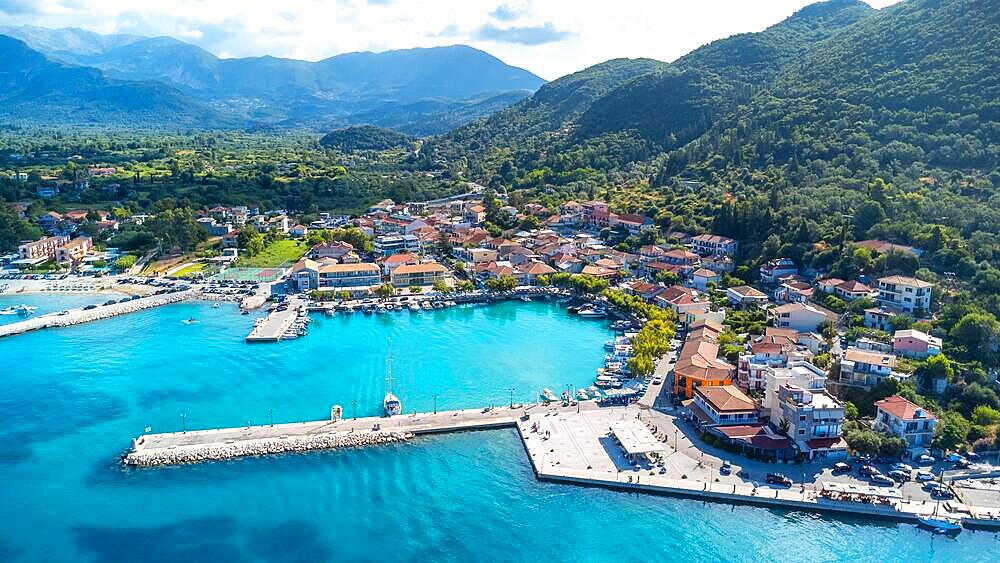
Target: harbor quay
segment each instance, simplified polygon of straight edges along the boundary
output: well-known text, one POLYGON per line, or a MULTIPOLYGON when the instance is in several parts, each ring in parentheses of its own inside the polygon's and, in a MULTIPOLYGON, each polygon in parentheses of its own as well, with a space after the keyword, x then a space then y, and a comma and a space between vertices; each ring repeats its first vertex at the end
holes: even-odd
MULTIPOLYGON (((660 412, 646 410, 634 405, 628 407, 535 413, 519 419, 516 425, 536 477, 541 480, 578 485, 730 503, 759 505, 776 508, 861 515, 910 522, 936 514, 960 519, 968 527, 1000 529, 997 498, 991 498, 978 505, 954 501, 942 504, 918 498, 892 487, 878 487, 844 478, 836 479, 825 473, 808 478, 802 471, 803 480, 790 486, 771 485, 764 482, 762 470, 754 480, 734 466, 731 471, 722 470, 722 461, 700 449, 680 432, 674 433, 660 426, 674 418, 660 412)), ((781 465, 769 464, 768 470, 776 473, 782 471, 781 465)), ((788 468, 790 474, 799 472, 788 468)))
MULTIPOLYGON (((326 420, 139 435, 121 461, 125 466, 148 467, 214 461, 288 453, 374 446, 410 441, 421 435, 506 428, 516 429, 534 473, 539 480, 624 491, 784 509, 857 515, 909 522, 936 514, 959 519, 968 527, 1000 529, 996 499, 981 495, 972 500, 936 503, 890 487, 877 487, 822 475, 787 487, 763 483, 761 472, 757 480, 734 468, 732 472, 721 471, 721 460, 698 449, 680 433, 664 432, 669 415, 634 405, 626 407, 602 407, 592 401, 575 404, 535 404, 507 407, 406 414, 392 417, 343 418, 326 420)), ((772 471, 781 471, 780 466, 770 465, 772 471)))

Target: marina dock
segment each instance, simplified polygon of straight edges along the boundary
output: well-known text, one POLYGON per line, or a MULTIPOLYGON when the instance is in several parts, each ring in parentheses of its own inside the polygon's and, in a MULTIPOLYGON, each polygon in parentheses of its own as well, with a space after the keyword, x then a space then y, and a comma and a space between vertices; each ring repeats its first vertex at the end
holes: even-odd
POLYGON ((78 308, 70 309, 65 312, 52 313, 28 318, 24 320, 0 326, 0 337, 15 335, 46 328, 65 327, 100 320, 183 301, 194 297, 194 292, 190 290, 160 295, 154 295, 112 304, 99 306, 91 309, 78 308))
POLYGON ((305 301, 297 298, 289 299, 287 308, 273 310, 258 324, 254 327, 246 338, 246 342, 276 342, 286 337, 299 315, 306 305, 305 301))

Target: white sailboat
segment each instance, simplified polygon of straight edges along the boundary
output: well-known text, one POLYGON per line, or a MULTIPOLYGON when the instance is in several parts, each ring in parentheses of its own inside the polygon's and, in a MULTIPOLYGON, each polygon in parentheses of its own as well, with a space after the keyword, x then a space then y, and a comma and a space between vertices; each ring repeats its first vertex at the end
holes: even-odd
POLYGON ((392 379, 391 374, 391 343, 387 338, 386 384, 386 394, 383 402, 383 406, 386 416, 390 416, 399 415, 402 410, 402 404, 398 397, 391 392, 391 383, 392 379))

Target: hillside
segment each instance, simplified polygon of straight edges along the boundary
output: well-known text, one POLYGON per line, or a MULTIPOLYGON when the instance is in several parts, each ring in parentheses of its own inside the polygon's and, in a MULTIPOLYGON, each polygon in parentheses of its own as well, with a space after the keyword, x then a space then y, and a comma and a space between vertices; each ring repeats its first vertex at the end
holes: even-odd
POLYGON ((405 127, 423 134, 438 133, 521 100, 545 82, 526 70, 507 65, 490 54, 464 45, 379 52, 347 53, 316 62, 278 58, 270 56, 222 59, 194 45, 169 37, 106 36, 75 29, 51 30, 29 27, 2 27, 52 59, 102 70, 110 78, 132 81, 155 80, 175 88, 191 98, 213 106, 238 119, 287 126, 313 126, 316 122, 342 125, 372 122, 370 112, 389 107, 394 116, 379 124, 405 127))
POLYGON ((666 149, 677 148, 705 133, 718 119, 739 104, 747 101, 779 73, 784 65, 800 57, 818 41, 831 37, 874 11, 859 0, 832 0, 808 6, 762 32, 736 35, 699 48, 671 64, 649 61, 613 60, 547 84, 531 98, 483 121, 459 128, 428 147, 427 157, 447 158, 470 153, 480 158, 469 173, 484 180, 492 176, 508 158, 514 167, 527 171, 539 168, 564 169, 568 167, 610 170, 637 160, 645 160, 666 149))
POLYGON ((393 130, 368 125, 366 126, 358 126, 335 130, 325 135, 320 139, 319 144, 324 147, 331 148, 346 152, 350 151, 383 150, 404 147, 413 143, 414 139, 406 135, 393 130))

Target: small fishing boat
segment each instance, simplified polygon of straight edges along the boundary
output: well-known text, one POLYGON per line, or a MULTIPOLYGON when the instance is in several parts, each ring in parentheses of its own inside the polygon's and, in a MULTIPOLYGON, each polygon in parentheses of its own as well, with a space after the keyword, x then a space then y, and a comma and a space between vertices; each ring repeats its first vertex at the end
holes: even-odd
POLYGON ((409 302, 408 309, 412 312, 418 312, 420 311, 420 307, 415 302, 411 302, 410 304, 409 302))
POLYGON ((427 310, 431 310, 432 306, 429 301, 423 301, 420 305, 422 309, 427 310))
POLYGON ((198 320, 192 317, 181 321, 185 324, 187 325, 194 324, 199 322, 198 320))
POLYGON ((526 302, 530 302, 532 301, 530 297, 531 296, 523 295, 520 298, 520 300, 526 302))
POLYGON ((14 315, 18 313, 17 309, 14 307, 5 307, 7 308, 0 309, 0 315, 14 315))

